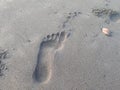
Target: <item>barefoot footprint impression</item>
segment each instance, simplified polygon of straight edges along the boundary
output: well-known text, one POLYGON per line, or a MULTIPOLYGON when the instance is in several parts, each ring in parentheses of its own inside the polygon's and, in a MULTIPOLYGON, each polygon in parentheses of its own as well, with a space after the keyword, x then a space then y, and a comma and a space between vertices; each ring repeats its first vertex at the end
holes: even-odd
POLYGON ((48 36, 44 38, 40 45, 40 47, 37 60, 37 64, 33 75, 34 75, 34 80, 41 83, 46 83, 50 80, 52 72, 52 63, 53 61, 51 60, 54 60, 54 56, 56 52, 57 51, 61 50, 63 48, 65 40, 66 40, 70 33, 63 31, 60 33, 58 31, 58 33, 50 35, 46 35, 48 36))

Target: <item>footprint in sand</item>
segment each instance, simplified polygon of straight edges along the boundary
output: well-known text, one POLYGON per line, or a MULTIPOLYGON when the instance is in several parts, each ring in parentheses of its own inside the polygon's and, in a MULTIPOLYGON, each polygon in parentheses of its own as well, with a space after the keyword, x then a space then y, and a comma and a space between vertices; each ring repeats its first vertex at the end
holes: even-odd
POLYGON ((108 24, 112 21, 113 22, 118 22, 120 19, 120 12, 117 11, 112 9, 106 8, 96 8, 92 9, 93 16, 94 15, 98 17, 103 18, 105 19, 105 23, 108 24))
POLYGON ((62 49, 64 45, 64 43, 68 37, 70 33, 68 32, 62 31, 60 34, 59 32, 56 34, 48 35, 48 36, 44 38, 40 45, 40 47, 37 60, 37 64, 34 72, 33 75, 34 80, 41 83, 46 83, 50 80, 52 72, 52 63, 54 59, 54 54, 55 56, 56 51, 58 51, 62 49))
POLYGON ((79 11, 76 11, 72 12, 68 13, 68 14, 65 19, 65 20, 62 24, 62 29, 68 26, 66 25, 69 24, 71 21, 73 19, 79 15, 79 14, 83 14, 79 11))

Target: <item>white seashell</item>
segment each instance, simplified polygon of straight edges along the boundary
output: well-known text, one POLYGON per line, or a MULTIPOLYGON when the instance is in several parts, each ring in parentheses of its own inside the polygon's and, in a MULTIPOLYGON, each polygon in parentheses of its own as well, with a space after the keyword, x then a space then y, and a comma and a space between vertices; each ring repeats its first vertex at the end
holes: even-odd
POLYGON ((110 30, 107 28, 102 28, 102 31, 105 35, 110 36, 111 34, 110 30))

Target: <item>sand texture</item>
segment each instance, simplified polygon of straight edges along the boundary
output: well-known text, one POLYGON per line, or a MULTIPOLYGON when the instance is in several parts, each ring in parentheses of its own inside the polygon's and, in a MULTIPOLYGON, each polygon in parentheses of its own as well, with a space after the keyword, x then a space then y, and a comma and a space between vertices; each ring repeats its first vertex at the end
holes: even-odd
POLYGON ((120 28, 120 0, 0 0, 0 90, 120 90, 120 28), (103 30, 103 28, 107 28, 110 32, 103 30))

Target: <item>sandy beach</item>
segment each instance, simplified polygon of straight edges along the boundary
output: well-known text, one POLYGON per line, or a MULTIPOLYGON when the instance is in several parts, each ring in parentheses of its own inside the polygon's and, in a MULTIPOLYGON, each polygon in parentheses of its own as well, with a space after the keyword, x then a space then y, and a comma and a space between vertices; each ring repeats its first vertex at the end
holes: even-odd
POLYGON ((120 29, 120 0, 0 0, 0 90, 120 90, 120 29), (108 28, 110 35, 106 35, 102 30, 102 28, 108 28))

